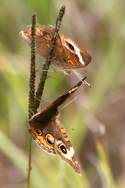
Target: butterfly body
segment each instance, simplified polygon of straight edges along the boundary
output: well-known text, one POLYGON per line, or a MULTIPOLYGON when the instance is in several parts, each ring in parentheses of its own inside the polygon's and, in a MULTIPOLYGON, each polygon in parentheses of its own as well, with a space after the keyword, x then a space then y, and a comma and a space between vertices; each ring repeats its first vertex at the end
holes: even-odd
MULTIPOLYGON (((80 46, 67 37, 60 33, 57 38, 56 44, 54 50, 52 61, 52 64, 57 68, 63 70, 68 70, 73 69, 82 68, 86 66, 90 63, 91 59, 91 57, 89 53, 88 53, 86 49, 79 47, 80 46)), ((39 55, 45 58, 46 58, 48 54, 48 50, 51 42, 52 35, 54 31, 54 28, 50 26, 45 26, 41 25, 36 27, 36 50, 39 55)), ((25 31, 21 31, 20 33, 23 39, 30 45, 31 45, 31 26, 29 26, 25 31)))

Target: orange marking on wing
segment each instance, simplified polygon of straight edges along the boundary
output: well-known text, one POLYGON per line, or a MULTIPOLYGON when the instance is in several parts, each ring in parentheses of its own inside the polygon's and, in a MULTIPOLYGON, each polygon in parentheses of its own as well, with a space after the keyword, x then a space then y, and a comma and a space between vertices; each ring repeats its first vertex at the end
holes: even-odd
POLYGON ((34 130, 36 129, 32 129, 32 133, 35 137, 36 138, 40 141, 41 145, 43 145, 49 149, 53 149, 53 147, 48 144, 44 138, 40 135, 38 135, 36 131, 34 130))

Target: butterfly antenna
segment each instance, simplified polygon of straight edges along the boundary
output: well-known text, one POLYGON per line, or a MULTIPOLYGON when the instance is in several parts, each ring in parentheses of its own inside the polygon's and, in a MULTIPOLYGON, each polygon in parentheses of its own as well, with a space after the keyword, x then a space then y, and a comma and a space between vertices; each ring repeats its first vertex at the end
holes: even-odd
MULTIPOLYGON (((76 71, 78 70, 74 70, 72 71, 75 75, 76 76, 80 79, 82 78, 81 75, 76 71)), ((84 81, 85 85, 89 87, 91 87, 91 84, 85 80, 84 81)))
POLYGON ((84 82, 86 85, 86 78, 88 77, 85 77, 74 86, 70 89, 68 93, 70 94, 74 93, 84 82))

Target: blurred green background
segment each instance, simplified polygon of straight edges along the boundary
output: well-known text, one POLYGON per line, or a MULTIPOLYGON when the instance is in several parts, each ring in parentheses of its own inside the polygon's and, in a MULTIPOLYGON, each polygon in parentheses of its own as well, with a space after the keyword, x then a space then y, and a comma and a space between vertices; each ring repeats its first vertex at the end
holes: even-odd
MULTIPOLYGON (((61 30, 75 41, 90 51, 93 59, 91 64, 83 70, 80 71, 81 76, 86 75, 92 86, 91 88, 81 88, 75 96, 77 99, 65 108, 61 109, 62 121, 70 136, 83 168, 82 176, 78 176, 70 167, 56 157, 46 154, 33 144, 32 184, 32 188, 43 188, 41 187, 54 188, 58 187, 65 188, 117 188, 124 188, 125 186, 125 98, 125 66, 124 62, 125 54, 125 1, 111 0, 108 1, 100 0, 71 0, 67 1, 55 0, 12 0, 1 0, 0 3, 0 188, 21 188, 26 186, 28 146, 27 113, 28 109, 28 85, 30 58, 30 49, 24 41, 19 37, 19 31, 25 29, 27 25, 31 24, 31 16, 36 11, 38 18, 40 24, 54 25, 59 9, 63 3, 66 7, 66 13, 64 17, 61 30)), ((47 103, 53 100, 79 80, 75 75, 68 76, 51 68, 49 72, 43 99, 43 103, 47 103)), ((40 57, 37 57, 37 74, 40 75, 42 61, 40 57)))

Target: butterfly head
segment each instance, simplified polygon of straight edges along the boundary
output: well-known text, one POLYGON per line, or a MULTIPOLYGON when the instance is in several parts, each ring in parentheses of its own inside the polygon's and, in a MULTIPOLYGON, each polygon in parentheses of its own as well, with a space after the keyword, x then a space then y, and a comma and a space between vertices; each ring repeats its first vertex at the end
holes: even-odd
POLYGON ((20 35, 23 39, 25 41, 30 45, 31 45, 31 26, 27 26, 27 29, 24 31, 20 31, 19 35, 20 33, 20 35))
MULTIPOLYGON (((43 25, 42 27, 38 26, 35 29, 36 46, 37 54, 38 52, 41 56, 45 56, 46 55, 42 52, 46 49, 47 51, 48 49, 51 38, 51 36, 53 28, 51 27, 47 27, 43 25)), ((31 44, 31 38, 32 38, 31 34, 32 36, 31 31, 31 26, 27 26, 27 28, 23 31, 24 30, 20 31, 20 35, 24 41, 26 41, 30 46, 31 44)))

